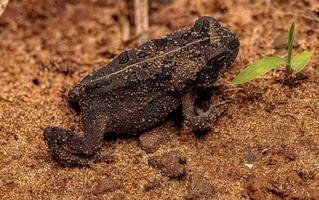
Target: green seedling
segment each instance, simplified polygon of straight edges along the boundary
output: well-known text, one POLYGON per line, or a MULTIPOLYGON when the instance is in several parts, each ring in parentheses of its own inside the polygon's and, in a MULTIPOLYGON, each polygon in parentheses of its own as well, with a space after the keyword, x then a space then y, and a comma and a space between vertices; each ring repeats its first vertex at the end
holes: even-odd
POLYGON ((270 56, 260 59, 253 63, 249 65, 242 71, 232 80, 232 84, 242 84, 248 82, 257 78, 267 73, 268 72, 281 66, 286 66, 286 78, 291 77, 293 73, 299 73, 309 62, 314 52, 313 50, 306 50, 298 54, 292 59, 292 52, 294 40, 294 24, 293 22, 289 30, 288 39, 288 53, 287 60, 276 56, 270 56))

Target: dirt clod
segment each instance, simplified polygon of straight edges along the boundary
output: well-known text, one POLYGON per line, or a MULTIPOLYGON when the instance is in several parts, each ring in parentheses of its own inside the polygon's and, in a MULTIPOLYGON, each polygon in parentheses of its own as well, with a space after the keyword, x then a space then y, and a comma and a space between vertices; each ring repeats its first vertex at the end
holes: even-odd
POLYGON ((144 187, 144 191, 147 192, 160 187, 161 185, 160 180, 156 179, 152 181, 145 184, 144 187))
POLYGON ((213 198, 215 194, 215 190, 213 186, 209 183, 205 177, 199 174, 195 174, 190 177, 187 188, 187 194, 185 197, 186 200, 200 200, 213 199, 213 198))
POLYGON ((171 140, 171 136, 170 133, 164 130, 164 131, 160 129, 155 129, 141 135, 139 138, 139 140, 141 147, 145 152, 149 153, 153 153, 158 150, 161 146, 167 143, 171 140))
POLYGON ((116 160, 116 155, 104 155, 106 156, 102 156, 99 160, 101 162, 108 164, 114 163, 116 160))
POLYGON ((123 185, 121 181, 111 176, 105 176, 105 177, 101 179, 95 187, 94 192, 94 194, 102 194, 110 192, 112 192, 123 187, 123 185))
POLYGON ((123 193, 117 192, 119 193, 115 193, 111 199, 112 200, 122 200, 126 197, 125 196, 123 193))
POLYGON ((182 178, 185 174, 185 169, 186 159, 184 156, 183 157, 179 151, 170 151, 172 152, 165 153, 159 156, 156 156, 150 157, 148 161, 149 165, 155 168, 160 170, 163 174, 171 178, 176 179, 182 178))

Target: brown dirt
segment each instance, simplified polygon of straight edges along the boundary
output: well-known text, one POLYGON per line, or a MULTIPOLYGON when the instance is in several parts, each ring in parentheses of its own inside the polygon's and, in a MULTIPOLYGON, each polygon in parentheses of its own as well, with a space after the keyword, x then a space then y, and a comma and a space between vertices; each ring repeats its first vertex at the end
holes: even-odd
POLYGON ((274 54, 284 56, 286 52, 284 43, 291 20, 295 20, 297 27, 297 38, 295 51, 319 47, 319 6, 316 0, 285 0, 263 1, 245 0, 241 1, 225 0, 176 0, 162 6, 152 1, 150 34, 151 38, 191 25, 198 16, 209 15, 219 19, 221 23, 239 35, 241 43, 240 53, 234 65, 219 81, 225 98, 231 100, 228 110, 218 121, 209 133, 199 138, 193 134, 181 131, 172 125, 162 127, 156 131, 171 132, 174 138, 153 154, 148 154, 141 149, 137 138, 106 141, 101 153, 105 160, 88 168, 64 168, 54 162, 43 139, 43 128, 54 125, 81 131, 80 118, 67 104, 65 95, 68 89, 99 65, 107 62, 121 51, 136 46, 133 34, 132 41, 123 42, 119 13, 126 14, 131 21, 133 14, 132 8, 124 9, 110 0, 67 0, 31 0, 27 1, 11 1, 0 20, 0 96, 9 99, 14 103, 0 102, 0 199, 112 199, 183 199, 187 193, 187 186, 193 174, 202 174, 214 189, 213 199, 319 199, 319 69, 317 52, 304 73, 306 79, 300 80, 292 88, 280 82, 283 71, 274 71, 263 78, 235 88, 229 84, 230 80, 247 64, 262 56, 274 54), (186 176, 180 180, 166 178, 157 170, 148 165, 148 157, 175 150, 180 151, 186 158, 186 176), (148 191, 144 191, 144 185, 155 180, 160 180, 160 186, 148 191), (104 181, 107 177, 113 177, 120 186, 109 189, 108 182, 104 181), (251 169, 246 166, 247 162, 254 165, 251 169))

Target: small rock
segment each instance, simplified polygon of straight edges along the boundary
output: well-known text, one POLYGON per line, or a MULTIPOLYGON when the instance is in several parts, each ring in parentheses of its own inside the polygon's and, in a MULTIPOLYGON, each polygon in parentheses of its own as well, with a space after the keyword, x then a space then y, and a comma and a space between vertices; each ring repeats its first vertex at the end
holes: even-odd
POLYGON ((152 190, 156 188, 159 188, 161 185, 160 181, 157 179, 154 180, 145 184, 144 187, 144 191, 147 192, 152 190))
POLYGON ((111 199, 112 200, 123 200, 125 197, 123 193, 115 193, 111 199))
POLYGON ((94 193, 97 194, 102 194, 115 191, 115 190, 120 189, 123 185, 121 181, 117 179, 113 178, 115 177, 107 176, 109 177, 105 177, 99 181, 95 188, 94 193))
MULTIPOLYGON (((163 130, 163 128, 162 128, 158 128, 154 129, 141 135, 139 138, 140 143, 141 147, 145 152, 149 153, 153 153, 159 149, 161 145, 163 145, 171 141, 171 137, 169 132, 166 130, 163 130)), ((165 129, 165 126, 164 128, 165 129)))
POLYGON ((186 158, 182 156, 180 152, 176 151, 170 151, 172 152, 165 153, 159 156, 154 156, 149 158, 148 161, 149 165, 155 168, 160 170, 163 174, 171 178, 182 178, 185 174, 185 168, 186 158))
POLYGON ((250 169, 252 169, 255 161, 256 160, 256 156, 254 154, 250 153, 249 153, 245 155, 245 160, 244 158, 245 162, 244 165, 248 167, 250 169))
POLYGON ((187 200, 203 200, 212 199, 215 193, 215 190, 213 186, 201 175, 197 174, 192 176, 191 177, 188 184, 187 189, 187 194, 185 198, 187 200))

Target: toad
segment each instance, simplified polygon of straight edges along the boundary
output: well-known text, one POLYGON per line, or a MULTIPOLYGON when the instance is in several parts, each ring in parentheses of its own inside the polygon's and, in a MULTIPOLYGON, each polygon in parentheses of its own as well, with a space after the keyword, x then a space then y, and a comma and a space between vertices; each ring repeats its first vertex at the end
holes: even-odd
POLYGON ((65 165, 87 165, 93 161, 101 146, 105 134, 136 134, 150 129, 166 119, 168 115, 177 109, 182 108, 185 125, 194 132, 206 130, 225 110, 225 105, 218 106, 209 104, 207 108, 201 109, 196 107, 196 102, 202 95, 207 96, 213 88, 213 84, 221 73, 225 71, 234 62, 239 50, 239 41, 236 35, 220 25, 218 21, 208 16, 199 17, 192 28, 171 33, 159 39, 150 40, 132 50, 124 51, 110 62, 88 75, 78 84, 69 90, 68 97, 70 103, 78 105, 81 113, 84 132, 84 137, 72 131, 57 127, 49 127, 44 130, 44 137, 55 159, 65 165))

